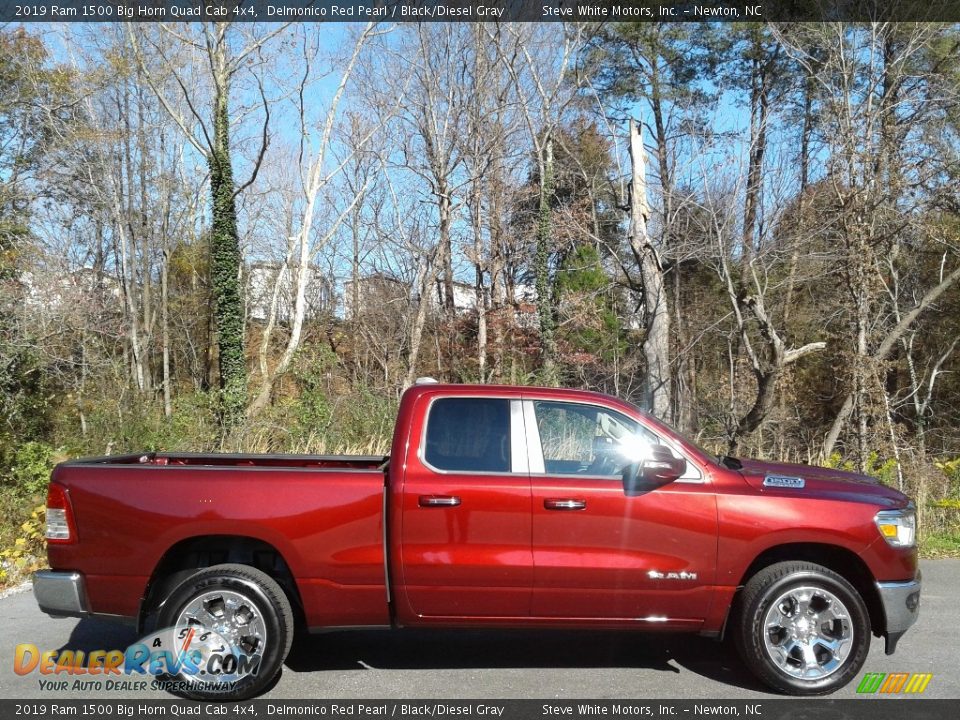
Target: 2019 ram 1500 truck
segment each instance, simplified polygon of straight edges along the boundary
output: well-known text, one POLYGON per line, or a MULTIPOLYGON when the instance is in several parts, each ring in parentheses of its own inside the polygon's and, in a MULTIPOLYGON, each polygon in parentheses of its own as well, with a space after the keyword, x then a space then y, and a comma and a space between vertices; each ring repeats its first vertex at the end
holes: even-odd
POLYGON ((864 663, 872 635, 885 637, 888 654, 917 617, 920 589, 915 542, 915 510, 906 496, 867 477, 832 469, 715 457, 633 405, 599 393, 562 389, 422 383, 403 394, 389 457, 210 455, 152 453, 73 461, 56 467, 49 488, 47 518, 49 570, 36 574, 33 588, 41 609, 54 616, 114 616, 168 631, 177 654, 166 657, 166 671, 193 697, 236 699, 256 695, 280 672, 296 627, 311 631, 382 626, 591 628, 688 631, 714 637, 732 636, 746 665, 764 682, 786 694, 828 694, 852 680, 864 663), (243 661, 224 663, 224 651, 243 661))

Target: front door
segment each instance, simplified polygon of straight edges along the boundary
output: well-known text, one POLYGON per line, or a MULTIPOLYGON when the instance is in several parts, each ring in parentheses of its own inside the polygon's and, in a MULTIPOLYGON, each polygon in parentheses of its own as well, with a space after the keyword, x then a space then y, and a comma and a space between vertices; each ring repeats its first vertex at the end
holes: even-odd
POLYGON ((644 448, 661 440, 638 421, 598 405, 540 400, 524 400, 531 445, 540 437, 530 456, 533 510, 534 587, 531 612, 533 616, 575 618, 619 624, 688 627, 699 625, 709 609, 709 587, 714 580, 718 529, 715 497, 701 470, 689 464, 683 479, 642 495, 627 496, 621 475, 625 466, 642 458, 644 448))

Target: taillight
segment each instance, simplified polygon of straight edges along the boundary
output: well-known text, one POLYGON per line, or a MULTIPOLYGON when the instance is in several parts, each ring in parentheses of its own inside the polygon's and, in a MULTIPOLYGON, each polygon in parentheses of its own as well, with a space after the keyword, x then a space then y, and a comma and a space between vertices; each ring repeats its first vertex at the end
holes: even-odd
POLYGON ((61 485, 54 483, 49 484, 46 503, 46 530, 45 537, 49 543, 70 543, 75 541, 76 537, 70 505, 65 490, 61 485))

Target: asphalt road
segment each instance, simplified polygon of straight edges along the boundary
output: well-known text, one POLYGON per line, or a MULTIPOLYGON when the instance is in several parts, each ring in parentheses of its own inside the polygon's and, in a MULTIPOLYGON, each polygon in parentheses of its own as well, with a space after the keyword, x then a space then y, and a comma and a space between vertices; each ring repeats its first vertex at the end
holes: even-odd
MULTIPOLYGON (((629 698, 740 699, 777 697, 753 680, 730 649, 697 636, 594 632, 408 631, 360 631, 317 635, 298 641, 277 683, 261 699, 323 698, 386 699, 421 698, 453 699, 568 698, 624 699, 629 698)), ((88 698, 101 699, 172 698, 162 691, 41 691, 36 673, 19 677, 13 670, 14 647, 19 643, 34 643, 39 649, 122 649, 138 639, 131 628, 97 620, 54 620, 39 612, 29 589, 0 599, 0 698, 88 698)), ((960 699, 958 636, 960 629, 960 560, 923 561, 924 586, 920 619, 900 643, 895 656, 884 656, 882 640, 874 639, 863 672, 927 672, 935 674, 923 697, 960 699)), ((855 697, 856 681, 831 697, 855 697)))

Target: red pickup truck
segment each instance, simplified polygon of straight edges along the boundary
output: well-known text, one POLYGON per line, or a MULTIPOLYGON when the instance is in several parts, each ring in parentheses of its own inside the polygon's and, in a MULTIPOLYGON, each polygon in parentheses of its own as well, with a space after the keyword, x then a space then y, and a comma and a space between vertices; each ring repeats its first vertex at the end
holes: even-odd
POLYGON ((523 387, 450 385, 425 382, 408 389, 401 400, 390 457, 210 455, 152 453, 72 461, 55 468, 46 505, 49 570, 36 574, 33 591, 42 610, 53 616, 110 616, 136 622, 140 630, 169 629, 176 654, 166 656, 166 677, 181 680, 181 692, 197 698, 246 698, 262 691, 279 672, 296 631, 380 627, 532 627, 687 631, 734 640, 746 665, 764 682, 785 694, 827 694, 847 684, 863 666, 872 635, 885 637, 888 655, 917 617, 920 595, 914 508, 906 496, 867 477, 833 469, 716 457, 630 403, 594 392, 523 387))

